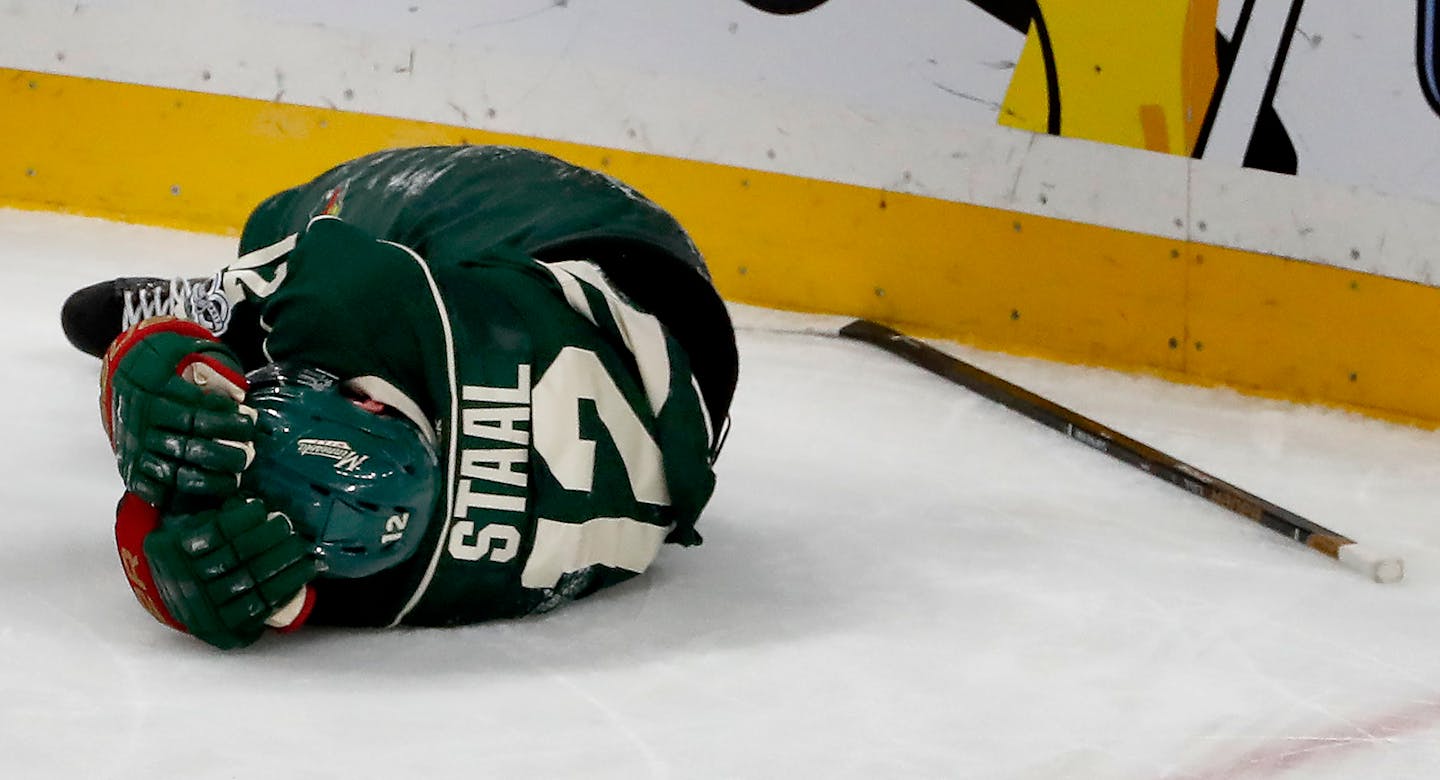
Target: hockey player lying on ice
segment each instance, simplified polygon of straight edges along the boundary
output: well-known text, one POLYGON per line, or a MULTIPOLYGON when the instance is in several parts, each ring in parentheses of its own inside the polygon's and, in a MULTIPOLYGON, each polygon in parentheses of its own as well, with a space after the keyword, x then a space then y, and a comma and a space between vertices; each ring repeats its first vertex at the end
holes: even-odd
POLYGON ((259 204, 244 226, 237 260, 207 280, 117 279, 78 290, 64 305, 62 324, 75 347, 102 358, 101 412, 126 491, 117 509, 116 536, 123 568, 139 601, 160 621, 223 649, 249 645, 269 627, 289 631, 306 622, 354 626, 451 625, 540 613, 643 572, 664 541, 697 545, 696 520, 714 489, 713 471, 738 373, 731 321, 692 242, 670 215, 620 182, 542 154, 515 148, 469 146, 391 150, 351 161, 259 204))

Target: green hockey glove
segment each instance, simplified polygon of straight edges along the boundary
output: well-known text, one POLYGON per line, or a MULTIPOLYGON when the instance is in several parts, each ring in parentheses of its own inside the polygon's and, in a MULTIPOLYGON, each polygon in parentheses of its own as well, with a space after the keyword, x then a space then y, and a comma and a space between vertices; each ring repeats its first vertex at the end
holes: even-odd
POLYGON ((122 502, 117 519, 117 541, 131 584, 142 604, 161 620, 222 650, 244 647, 258 640, 267 626, 291 631, 300 626, 313 604, 313 589, 307 586, 319 573, 311 544, 295 533, 286 515, 268 511, 260 500, 231 497, 220 508, 164 517, 154 528, 158 514, 130 493, 122 502))
POLYGON ((116 338, 105 355, 101 377, 101 413, 125 488, 163 511, 169 511, 179 495, 222 497, 236 492, 240 474, 253 458, 255 412, 241 404, 247 384, 234 353, 200 325, 172 317, 158 317, 144 321, 116 338))

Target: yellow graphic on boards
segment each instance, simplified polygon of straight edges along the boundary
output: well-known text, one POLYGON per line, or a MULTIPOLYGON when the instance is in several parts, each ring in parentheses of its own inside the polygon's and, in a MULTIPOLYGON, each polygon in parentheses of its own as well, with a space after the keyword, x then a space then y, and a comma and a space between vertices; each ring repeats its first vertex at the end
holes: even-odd
POLYGON ((1036 0, 1038 13, 1027 31, 1026 41, 1000 112, 1001 125, 1176 154, 1191 155, 1200 135, 1218 77, 1216 38, 1217 0, 1117 0, 1101 3, 1073 0, 1036 0))

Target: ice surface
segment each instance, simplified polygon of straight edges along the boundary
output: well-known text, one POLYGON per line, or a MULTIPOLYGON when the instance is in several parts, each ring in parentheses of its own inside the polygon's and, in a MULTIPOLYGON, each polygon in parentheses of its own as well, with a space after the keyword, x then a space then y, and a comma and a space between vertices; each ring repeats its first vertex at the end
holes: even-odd
POLYGON ((57 327, 60 302, 74 287, 120 274, 201 274, 231 257, 232 240, 46 214, 0 210, 0 255, 8 293, 1 308, 0 465, 8 511, 0 566, 0 778, 561 778, 1189 778, 1434 778, 1440 750, 1440 435, 1342 413, 946 346, 990 370, 1341 532, 1406 557, 1406 581, 1380 586, 1307 549, 1103 456, 867 345, 783 331, 826 321, 739 308, 742 376, 717 495, 700 525, 708 541, 698 549, 667 548, 647 576, 542 618, 448 630, 306 631, 225 655, 157 625, 133 602, 113 549, 110 513, 120 488, 96 417, 96 362, 69 349, 57 327))

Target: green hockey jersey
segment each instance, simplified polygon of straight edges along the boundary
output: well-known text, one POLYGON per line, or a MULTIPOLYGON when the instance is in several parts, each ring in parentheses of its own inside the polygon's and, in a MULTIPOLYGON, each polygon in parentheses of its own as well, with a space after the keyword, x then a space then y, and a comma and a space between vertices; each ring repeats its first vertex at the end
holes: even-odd
POLYGON ((698 544, 695 522, 714 489, 713 463, 734 385, 734 334, 691 242, 666 213, 616 181, 525 150, 488 147, 439 147, 383 153, 355 161, 266 201, 246 223, 241 257, 221 274, 234 311, 223 337, 248 363, 293 362, 323 368, 402 408, 437 444, 445 488, 417 552, 400 565, 363 579, 321 579, 313 621, 352 625, 457 624, 543 611, 645 571, 664 541, 698 544))
POLYGON ((734 334, 725 306, 711 283, 705 263, 689 236, 670 214, 632 188, 613 178, 532 150, 501 146, 440 146, 386 150, 345 162, 310 181, 270 197, 253 211, 242 232, 239 250, 242 256, 274 245, 299 232, 315 215, 334 214, 374 236, 411 248, 433 266, 446 267, 497 251, 516 252, 541 261, 584 259, 599 264, 609 279, 634 304, 660 319, 688 354, 713 420, 726 418, 738 376, 734 334))

